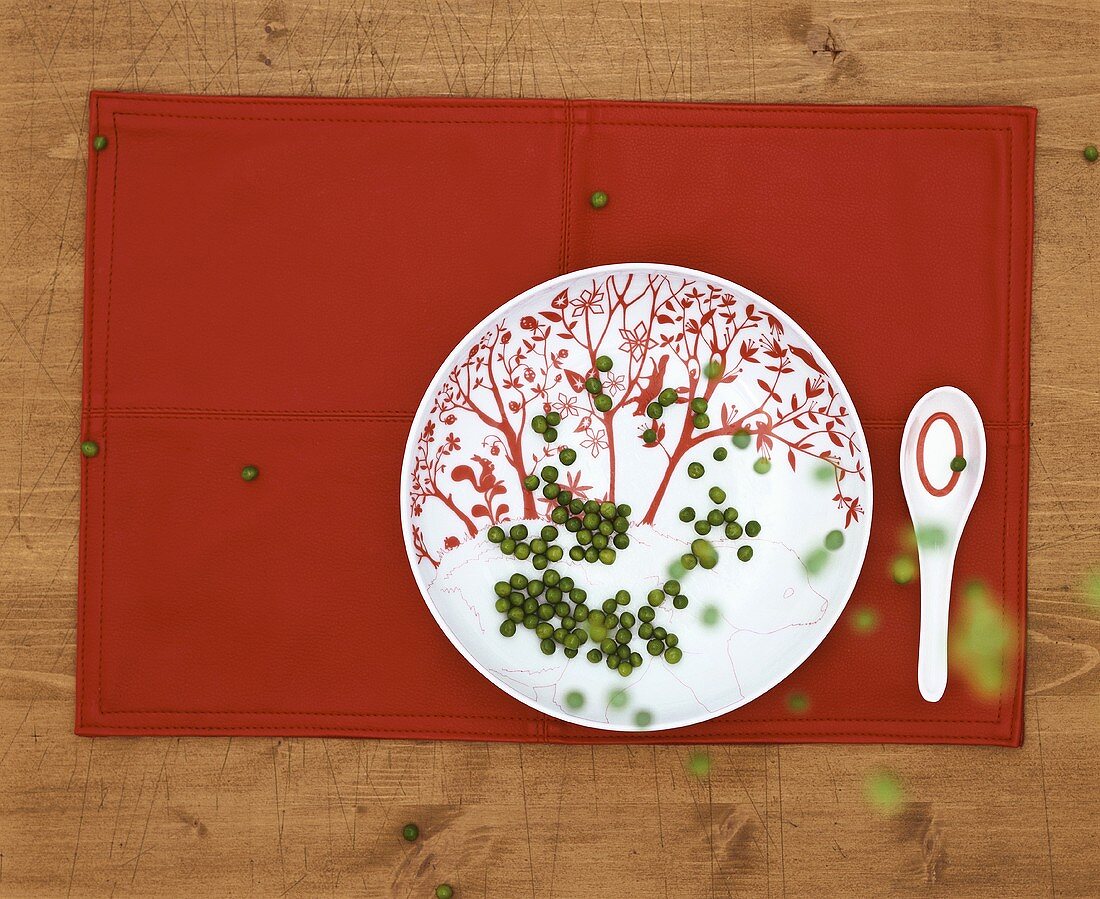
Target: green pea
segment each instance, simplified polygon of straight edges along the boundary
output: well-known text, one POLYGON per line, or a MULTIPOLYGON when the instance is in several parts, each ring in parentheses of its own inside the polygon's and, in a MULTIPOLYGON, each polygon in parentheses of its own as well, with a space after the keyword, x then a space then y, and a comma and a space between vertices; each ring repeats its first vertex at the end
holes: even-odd
POLYGON ((547 547, 546 541, 540 538, 535 538, 530 543, 532 551, 536 554, 545 554, 547 547))
POLYGON ((534 597, 530 597, 525 600, 521 607, 526 614, 532 614, 536 612, 539 606, 538 600, 534 597))
POLYGON ((553 638, 557 643, 562 644, 569 633, 562 627, 557 627, 554 631, 553 638))
POLYGON ((582 520, 578 518, 570 518, 565 524, 566 530, 569 532, 574 534, 579 533, 583 528, 582 520))
POLYGON ((618 647, 618 645, 614 639, 610 638, 606 638, 601 641, 600 648, 605 655, 614 655, 618 647))
POLYGON ((602 609, 605 614, 611 614, 617 609, 617 601, 613 598, 609 598, 602 603, 602 609))
POLYGON ((487 533, 487 538, 491 543, 500 544, 505 538, 505 533, 503 529, 498 526, 492 526, 487 533))
POLYGON ((602 626, 605 621, 605 612, 601 609, 595 609, 590 611, 589 616, 590 625, 591 624, 598 626, 602 626))
POLYGON ((713 380, 721 377, 723 370, 722 363, 717 359, 712 359, 706 363, 703 369, 704 376, 709 380, 713 380))
POLYGON ((612 409, 613 403, 611 397, 606 394, 601 394, 594 399, 593 403, 596 409, 601 412, 606 413, 612 409))
POLYGON ((549 638, 552 636, 554 629, 553 625, 546 621, 540 621, 535 628, 535 634, 540 640, 549 638))
POLYGON ((632 509, 630 505, 626 504, 619 504, 616 510, 618 516, 623 518, 628 519, 632 513, 632 509))
POLYGON ((605 626, 608 630, 616 628, 618 625, 618 614, 612 613, 605 616, 605 626))
POLYGON ((528 578, 521 573, 517 572, 510 577, 509 584, 510 588, 516 590, 522 590, 528 587, 529 583, 528 578))
POLYGON ((636 726, 643 728, 649 727, 652 723, 653 719, 652 713, 646 710, 639 710, 634 714, 634 719, 636 726))
POLYGON ((543 436, 545 442, 549 444, 556 442, 558 434, 555 428, 551 427, 546 430, 543 436))
POLYGON ((628 660, 633 668, 641 667, 643 660, 641 654, 637 651, 629 653, 628 660))
POLYGON ((616 592, 614 599, 616 604, 620 606, 624 606, 629 604, 631 599, 630 593, 624 589, 621 589, 616 592))
POLYGON ((510 618, 506 618, 500 625, 499 632, 504 636, 509 638, 515 635, 517 629, 515 621, 510 618))
POLYGON ((522 524, 518 524, 511 527, 509 533, 511 538, 517 541, 517 542, 526 539, 528 535, 528 530, 526 526, 522 524))
POLYGON ((576 533, 576 540, 579 545, 586 546, 592 542, 592 533, 587 529, 583 528, 576 533))
MULTIPOLYGON (((758 536, 761 530, 761 526, 757 520, 749 520, 745 526, 745 533, 750 537, 754 537, 758 536)), ((840 534, 841 544, 843 541, 843 535, 840 534)), ((827 545, 829 541, 829 535, 826 538, 827 545)), ((838 534, 840 532, 832 532, 838 534)), ((839 548, 839 545, 835 548, 839 548)))
POLYGON ((708 491, 708 495, 713 503, 720 504, 726 501, 726 493, 722 488, 715 486, 708 491))
POLYGON ((564 639, 563 644, 568 649, 579 649, 581 643, 580 638, 578 635, 570 633, 564 639))
POLYGON ((611 371, 613 367, 613 360, 609 357, 605 355, 601 355, 596 360, 596 367, 598 371, 603 372, 611 371))
POLYGON ((665 650, 664 655, 665 660, 670 664, 677 664, 682 658, 682 651, 677 647, 671 647, 665 650))
POLYGON ((560 618, 568 616, 571 610, 569 604, 563 601, 555 604, 554 609, 555 614, 560 618))
POLYGON ((708 415, 704 413, 694 415, 693 420, 693 424, 694 428, 702 430, 710 426, 710 419, 708 415))
POLYGON ((503 614, 507 613, 507 612, 511 606, 509 599, 505 597, 500 597, 495 602, 495 607, 497 611, 503 614))
POLYGON ((599 551, 599 561, 603 564, 608 565, 612 565, 616 560, 617 555, 615 550, 610 548, 604 548, 599 551))
POLYGON ((605 191, 597 190, 590 195, 590 205, 595 209, 600 209, 606 206, 609 201, 609 196, 605 191))
POLYGON ((556 651, 556 644, 554 640, 549 638, 547 638, 540 641, 540 648, 543 653, 547 655, 553 655, 556 651))
POLYGON ((700 462, 691 462, 687 469, 688 476, 693 479, 700 479, 705 473, 705 468, 700 462))
POLYGON ((560 413, 551 411, 546 414, 546 419, 549 425, 556 428, 561 422, 561 417, 560 413))
POLYGON ((584 602, 587 598, 587 592, 582 588, 574 586, 571 578, 564 578, 562 582, 562 589, 568 591, 573 602, 584 602), (565 585, 567 579, 569 583, 568 589, 565 585))
POLYGON ((728 457, 728 452, 725 447, 717 447, 712 454, 713 458, 717 461, 723 461, 728 457))
POLYGON ((656 442, 657 438, 655 430, 651 428, 647 428, 643 431, 642 436, 643 442, 647 444, 652 444, 656 442))
POLYGON ((751 433, 743 428, 734 433, 732 440, 733 445, 739 449, 743 449, 748 447, 751 441, 751 433))
POLYGON ((666 629, 659 626, 654 628, 654 638, 658 639, 663 641, 667 635, 666 629))
POLYGON ((544 554, 537 554, 532 557, 532 565, 535 569, 540 571, 545 569, 549 563, 548 557, 544 554))
POLYGON ((706 399, 702 397, 694 397, 690 403, 690 408, 693 413, 706 413, 708 408, 708 403, 706 399))
POLYGON ((517 624, 522 622, 526 616, 522 607, 512 607, 508 613, 508 619, 517 624))
MULTIPOLYGON (((572 593, 575 588, 574 579, 568 576, 562 576, 557 584, 564 593, 572 593)), ((573 597, 576 602, 583 601, 585 595, 573 597)), ((579 591, 584 594, 583 590, 579 591)))
POLYGON ((659 403, 653 402, 648 405, 646 409, 646 413, 652 420, 660 419, 663 413, 663 408, 659 403))
POLYGON ((618 658, 615 654, 611 654, 606 656, 605 663, 609 669, 613 670, 617 670, 619 662, 618 658))
POLYGON ((615 504, 610 502, 605 502, 599 505, 599 513, 603 519, 612 520, 617 516, 617 508, 615 504))
POLYGON ((516 607, 522 607, 527 598, 524 594, 517 591, 510 594, 509 599, 510 605, 516 607))
POLYGON ((614 536, 612 542, 616 549, 621 550, 625 550, 630 544, 630 539, 628 535, 624 533, 619 533, 614 536))
POLYGON ((720 613, 717 607, 710 605, 703 609, 701 617, 703 623, 708 626, 713 626, 717 624, 720 618, 720 613))
POLYGON ((1089 145, 1084 148, 1082 152, 1085 159, 1090 162, 1096 162, 1099 157, 1100 159, 1100 150, 1094 145, 1089 145))
POLYGON ((733 507, 728 507, 723 510, 723 519, 727 522, 732 522, 737 520, 739 514, 737 509, 733 507))
POLYGON ((649 654, 653 656, 661 655, 664 650, 664 645, 660 640, 652 639, 646 643, 646 649, 649 654))
POLYGON ((693 553, 687 553, 681 556, 680 561, 681 566, 687 571, 693 570, 698 564, 698 559, 693 553))
POLYGON ((515 548, 514 555, 517 559, 524 560, 530 557, 531 553, 530 546, 526 543, 518 543, 515 548))
POLYGON ((744 562, 751 560, 753 553, 753 548, 747 545, 743 545, 737 549, 737 555, 738 559, 744 562))
POLYGON ((633 667, 627 659, 620 662, 617 668, 619 674, 624 677, 628 677, 633 671, 633 667))
POLYGON ((678 645, 678 638, 676 634, 670 632, 665 635, 664 640, 666 646, 673 647, 678 645))
POLYGON ((419 835, 419 829, 417 825, 413 823, 409 823, 404 826, 402 830, 402 835, 405 840, 411 842, 415 841, 419 835))
POLYGON ((724 520, 722 511, 718 509, 712 509, 707 515, 706 520, 709 524, 716 527, 722 524, 724 520))
POLYGON ((569 504, 569 511, 574 515, 578 515, 584 511, 584 502, 578 498, 573 498, 569 504))
POLYGON ((622 534, 627 532, 629 528, 629 522, 627 518, 620 515, 618 515, 611 524, 613 530, 618 533, 622 534))
POLYGON ((540 482, 538 477, 534 475, 530 475, 524 479, 524 486, 527 490, 532 492, 539 488, 540 482))
POLYGON ((590 662, 597 663, 603 659, 603 655, 599 649, 594 648, 589 650, 586 656, 590 662))
POLYGON ((716 566, 718 559, 718 554, 716 549, 709 541, 700 538, 693 541, 691 545, 691 550, 693 554, 698 560, 699 564, 705 569, 711 569, 716 566))
POLYGON ((547 559, 551 562, 557 562, 562 559, 564 551, 562 547, 554 545, 548 548, 547 553, 547 559))
POLYGON ((508 582, 501 581, 496 583, 494 586, 494 592, 501 597, 507 597, 512 589, 508 582))
POLYGON ((450 885, 445 883, 437 886, 435 890, 435 895, 436 899, 453 899, 454 893, 453 887, 450 885))
POLYGON ((555 483, 548 483, 543 488, 542 492, 544 497, 548 499, 554 499, 559 495, 561 487, 555 483))
POLYGON ((557 506, 568 507, 572 499, 572 495, 570 491, 565 489, 559 489, 559 492, 556 498, 557 506))
POLYGON ((694 530, 701 536, 705 536, 710 533, 712 526, 707 520, 699 520, 694 523, 694 530))
POLYGON ((569 513, 567 509, 559 506, 560 507, 555 508, 551 514, 551 520, 556 524, 563 525, 569 518, 569 513))
POLYGON ((573 617, 579 622, 583 622, 587 620, 589 616, 589 611, 588 606, 582 603, 578 603, 574 608, 573 613, 573 617))
POLYGON ((634 626, 636 620, 634 615, 629 612, 623 612, 619 617, 619 622, 622 627, 626 628, 630 628, 634 626))
POLYGON ((633 636, 631 631, 625 627, 621 627, 616 631, 615 638, 616 642, 624 645, 630 642, 633 636))
POLYGON ((554 606, 548 603, 541 603, 537 610, 537 614, 540 619, 547 621, 554 616, 554 606))
POLYGON ((725 535, 727 539, 734 540, 739 539, 742 535, 743 531, 741 525, 736 522, 730 522, 725 527, 725 535))
POLYGON ((638 617, 644 622, 652 622, 655 616, 655 612, 653 607, 647 605, 641 607, 638 612, 638 617))
POLYGON ((677 609, 683 609, 687 607, 689 603, 688 597, 681 595, 674 597, 673 606, 677 609))
POLYGON ((967 460, 962 456, 960 455, 953 458, 950 463, 950 470, 954 472, 961 472, 967 467, 967 460))
POLYGON ((662 589, 652 589, 647 595, 647 601, 650 605, 655 607, 660 606, 664 601, 665 595, 662 589))
POLYGON ((595 377, 591 377, 585 380, 585 388, 591 395, 598 395, 602 393, 603 387, 599 379, 595 377))
POLYGON ((652 624, 647 621, 641 623, 638 627, 638 636, 642 639, 647 640, 651 638, 653 633, 654 628, 652 624))
POLYGON ((672 388, 665 388, 658 394, 658 402, 665 407, 673 405, 678 400, 678 394, 676 390, 672 388))
POLYGON ((911 557, 901 556, 894 560, 892 567, 892 576, 895 582, 901 585, 907 584, 912 581, 917 572, 917 565, 911 557))
POLYGON ((694 521, 696 514, 695 510, 691 507, 685 507, 679 511, 679 519, 683 522, 688 523, 694 521))
POLYGON ((523 624, 526 629, 531 630, 535 629, 539 622, 537 615, 529 614, 524 616, 523 624))
POLYGON ((592 511, 585 514, 582 521, 586 529, 593 530, 597 528, 601 520, 598 511, 592 511))
POLYGON ((542 415, 537 415, 532 418, 531 423, 532 430, 540 434, 545 433, 548 427, 548 422, 546 417, 542 415))
POLYGON ((681 586, 679 582, 673 579, 670 579, 664 584, 663 589, 666 594, 670 596, 675 596, 681 593, 681 586))
POLYGON ((760 457, 753 463, 753 470, 759 474, 765 474, 769 472, 771 468, 771 463, 767 458, 760 457))
POLYGON ((568 466, 573 464, 576 460, 577 454, 572 448, 566 447, 561 450, 558 455, 559 461, 564 465, 568 466))

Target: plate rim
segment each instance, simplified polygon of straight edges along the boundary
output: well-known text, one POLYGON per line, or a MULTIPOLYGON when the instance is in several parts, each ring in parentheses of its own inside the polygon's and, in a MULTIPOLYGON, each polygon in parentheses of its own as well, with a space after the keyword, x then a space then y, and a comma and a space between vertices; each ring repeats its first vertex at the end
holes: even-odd
POLYGON ((411 422, 403 456, 398 495, 404 548, 415 581, 425 605, 451 644, 490 684, 535 711, 566 723, 598 731, 651 734, 677 730, 714 720, 745 706, 773 690, 798 670, 821 645, 837 624, 853 593, 863 570, 869 545, 873 515, 874 486, 870 448, 851 393, 829 358, 797 320, 774 302, 728 278, 688 267, 656 262, 626 262, 607 264, 572 270, 532 286, 495 308, 459 340, 428 381, 411 422), (411 463, 414 458, 418 439, 418 426, 430 412, 431 403, 442 379, 459 359, 470 340, 534 295, 583 277, 606 276, 630 270, 654 270, 732 286, 749 297, 781 313, 798 331, 806 349, 816 352, 815 356, 849 399, 849 411, 864 448, 867 493, 864 505, 864 536, 844 596, 829 626, 787 672, 751 697, 714 712, 709 712, 666 727, 643 728, 631 723, 596 722, 575 717, 562 710, 552 711, 514 689, 489 671, 460 641, 437 608, 421 575, 410 537, 412 522, 407 498, 411 488, 411 463))

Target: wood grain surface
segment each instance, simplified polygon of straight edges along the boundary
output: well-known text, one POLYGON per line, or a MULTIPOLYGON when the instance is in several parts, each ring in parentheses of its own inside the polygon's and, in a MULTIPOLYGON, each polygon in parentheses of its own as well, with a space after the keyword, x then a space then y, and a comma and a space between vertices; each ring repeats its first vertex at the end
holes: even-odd
POLYGON ((5 0, 0 5, 0 772, 0 895, 306 895, 429 896, 436 883, 450 881, 460 897, 956 895, 991 896, 1100 896, 1100 334, 1100 165, 1083 160, 1082 146, 1100 142, 1100 8, 1097 0, 831 3, 557 0, 426 0, 202 3, 197 0, 5 0), (708 774, 689 771, 690 751, 682 748, 581 747, 297 739, 77 739, 73 734, 86 94, 92 88, 224 94, 553 96, 749 102, 1021 103, 1039 107, 1026 740, 1022 750, 885 746, 736 746, 711 749, 708 774), (397 838, 405 821, 418 821, 425 836, 413 845, 397 838))

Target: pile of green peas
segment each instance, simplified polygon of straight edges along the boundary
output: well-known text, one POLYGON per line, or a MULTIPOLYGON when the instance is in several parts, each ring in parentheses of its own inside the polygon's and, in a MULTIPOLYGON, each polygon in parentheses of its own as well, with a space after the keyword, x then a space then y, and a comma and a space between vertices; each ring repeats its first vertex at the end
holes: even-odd
MULTIPOLYGON (((545 465, 540 472, 528 475, 524 481, 524 488, 532 492, 541 489, 542 496, 557 503, 550 516, 554 526, 562 526, 574 536, 575 544, 569 551, 570 560, 577 562, 615 564, 618 551, 624 550, 630 545, 629 526, 630 506, 609 501, 583 500, 558 483, 559 469, 552 465, 545 465)), ((551 417, 559 419, 554 412, 533 417, 531 426, 538 433, 547 434, 551 417)), ((563 466, 573 465, 577 457, 576 451, 569 447, 559 449, 558 460, 563 466)), ((499 535, 490 530, 490 540, 502 543, 502 551, 507 552, 503 536, 500 541, 493 539, 499 535)), ((558 547, 547 547, 558 550, 550 561, 558 561, 563 551, 558 547)), ((557 527, 552 527, 554 538, 557 539, 557 527)), ((608 357, 599 357, 598 366, 608 357)))
POLYGON ((546 571, 542 579, 530 579, 518 572, 495 585, 495 609, 506 616, 498 628, 503 637, 514 637, 520 627, 533 631, 543 654, 554 655, 560 646, 567 658, 574 658, 590 640, 596 645, 585 654, 590 663, 604 662, 608 668, 626 678, 644 663, 642 653, 630 647, 635 635, 646 641, 646 651, 653 656, 662 655, 671 665, 683 658, 676 635, 654 624, 654 607, 660 605, 666 595, 680 599, 679 585, 672 580, 660 591, 660 602, 654 602, 652 591, 649 606, 642 607, 636 615, 623 608, 631 603, 629 591, 621 590, 603 602, 599 608, 589 608, 587 591, 577 586, 572 578, 551 569, 546 571))
MULTIPOLYGON (((655 425, 658 420, 662 418, 664 409, 675 404, 678 399, 678 391, 673 388, 665 388, 660 392, 655 400, 649 403, 646 409, 646 413, 654 424, 643 431, 642 438, 643 442, 647 444, 656 443, 657 437, 655 425)), ((696 396, 689 401, 689 407, 693 427, 700 430, 709 427, 711 422, 708 413, 708 402, 704 397, 696 396)))
MULTIPOLYGON (((750 520, 743 525, 738 521, 739 511, 733 506, 720 507, 726 500, 726 492, 716 485, 710 489, 708 496, 716 505, 702 517, 698 517, 695 509, 689 506, 682 509, 679 513, 679 519, 686 524, 692 524, 694 531, 702 538, 710 534, 713 528, 723 528, 726 539, 739 540, 744 534, 753 539, 761 533, 761 524, 755 520, 750 520)), ((693 568, 698 564, 703 564, 703 558, 694 552, 698 543, 704 550, 704 555, 709 561, 710 555, 701 545, 705 543, 710 546, 709 541, 695 540, 692 545, 693 552, 682 557, 681 562, 687 570, 693 568)), ((744 544, 737 548, 737 558, 744 562, 750 561, 754 553, 751 546, 744 544)))

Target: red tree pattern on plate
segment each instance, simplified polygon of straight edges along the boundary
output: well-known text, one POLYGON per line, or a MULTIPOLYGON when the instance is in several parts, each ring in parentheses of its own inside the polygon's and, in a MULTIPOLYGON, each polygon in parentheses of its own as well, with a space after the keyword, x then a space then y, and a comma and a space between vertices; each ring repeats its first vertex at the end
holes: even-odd
MULTIPOLYGON (((578 464, 562 474, 572 494, 590 498, 594 483, 607 483, 601 498, 617 498, 618 459, 622 440, 642 440, 642 432, 652 428, 657 438, 644 447, 659 458, 660 479, 648 503, 637 505, 643 524, 653 524, 674 475, 687 453, 704 442, 748 431, 759 457, 788 465, 793 470, 810 461, 829 466, 836 488, 834 498, 846 527, 862 516, 859 483, 865 479, 862 447, 857 443, 854 419, 830 376, 810 350, 789 338, 780 316, 703 279, 642 270, 617 272, 572 281, 549 300, 527 302, 499 319, 446 375, 433 398, 427 422, 416 445, 410 511, 415 520, 430 500, 444 504, 471 536, 516 508, 523 520, 539 518, 535 495, 523 488, 522 480, 566 444, 578 451, 578 464), (698 429, 688 413, 679 424, 648 418, 647 407, 669 386, 678 391, 677 406, 699 396, 708 401, 710 424, 698 429), (602 413, 584 386, 602 354, 615 358, 614 370, 599 375, 613 405, 602 413), (560 414, 559 440, 549 445, 527 427, 533 415, 551 411, 560 414), (736 381, 738 395, 753 397, 739 409, 727 397, 736 381), (447 472, 451 457, 468 450, 471 455, 447 472), (437 443, 437 429, 448 434, 437 443)), ((417 555, 432 560, 426 547, 418 546, 417 555)))

